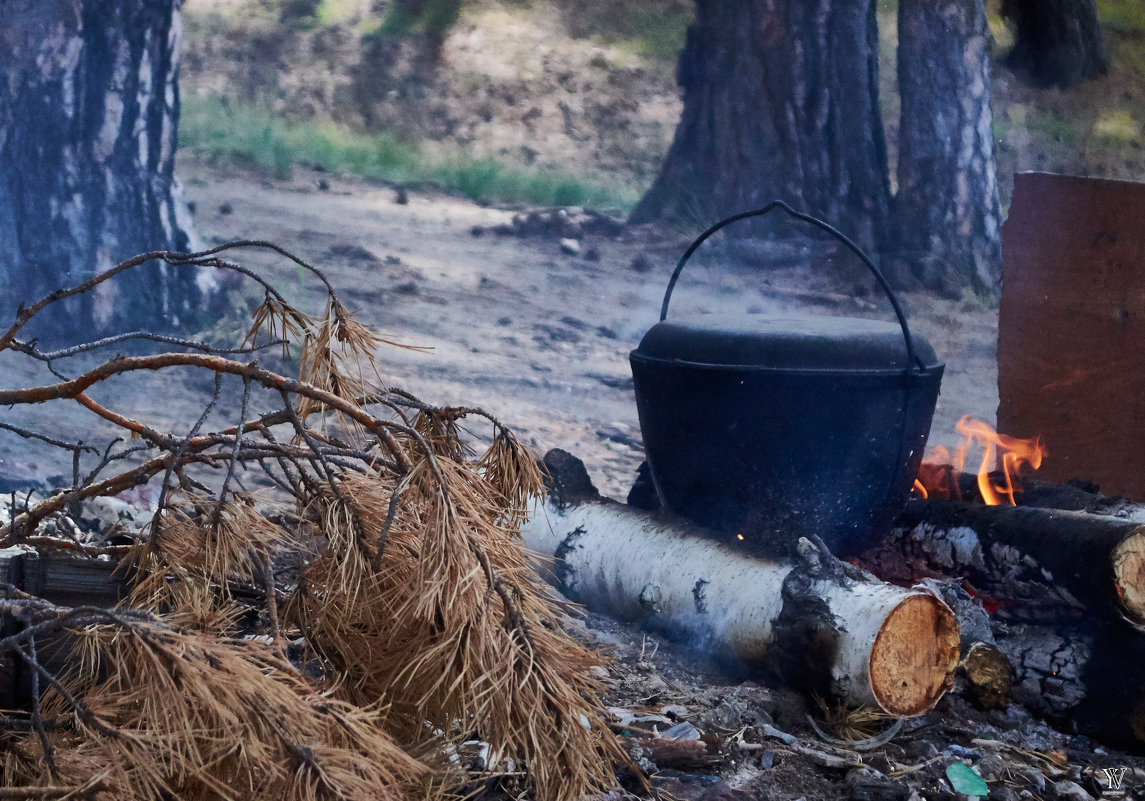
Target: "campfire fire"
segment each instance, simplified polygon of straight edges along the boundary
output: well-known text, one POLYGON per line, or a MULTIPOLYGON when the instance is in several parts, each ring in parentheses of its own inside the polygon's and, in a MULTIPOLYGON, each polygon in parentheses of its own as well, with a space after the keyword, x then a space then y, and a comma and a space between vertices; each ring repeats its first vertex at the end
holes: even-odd
POLYGON ((952 451, 940 445, 927 450, 914 487, 915 493, 923 498, 962 499, 962 494, 957 478, 962 474, 973 446, 982 452, 977 472, 977 486, 984 503, 988 505, 1016 505, 1015 494, 1021 490, 1015 486, 1015 477, 1024 464, 1037 471, 1048 452, 1040 437, 1023 439, 1000 434, 985 422, 966 414, 955 426, 963 438, 952 451))

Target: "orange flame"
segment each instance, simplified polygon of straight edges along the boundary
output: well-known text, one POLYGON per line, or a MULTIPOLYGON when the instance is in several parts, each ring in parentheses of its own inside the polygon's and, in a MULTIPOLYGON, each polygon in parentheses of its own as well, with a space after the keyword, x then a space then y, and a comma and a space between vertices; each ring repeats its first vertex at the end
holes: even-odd
POLYGON ((1014 494, 1021 489, 1014 486, 1014 477, 1024 464, 1034 470, 1038 469, 1048 452, 1040 438, 1024 439, 999 434, 986 423, 966 415, 957 423, 956 428, 963 437, 952 453, 942 446, 929 449, 920 468, 914 490, 923 498, 961 498, 957 477, 962 473, 972 446, 976 445, 982 453, 977 472, 977 485, 984 503, 988 505, 1016 505, 1014 494), (1001 470, 1002 481, 996 484, 989 475, 995 470, 1001 470))

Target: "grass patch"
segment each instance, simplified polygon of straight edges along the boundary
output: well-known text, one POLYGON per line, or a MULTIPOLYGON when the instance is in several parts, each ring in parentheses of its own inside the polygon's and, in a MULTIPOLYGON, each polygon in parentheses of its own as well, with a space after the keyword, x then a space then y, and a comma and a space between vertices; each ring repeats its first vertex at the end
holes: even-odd
POLYGON ((612 0, 558 0, 556 4, 564 18, 569 34, 575 38, 588 39, 607 45, 611 45, 654 60, 674 64, 684 46, 687 30, 694 18, 694 4, 680 0, 642 0, 626 3, 617 3, 612 0))
POLYGON ((525 203, 550 206, 584 206, 629 209, 638 201, 643 189, 584 178, 555 169, 514 165, 488 158, 475 158, 459 152, 444 155, 427 153, 416 144, 405 142, 390 134, 354 134, 331 124, 290 123, 272 114, 235 106, 220 99, 184 96, 179 144, 209 158, 228 158, 269 171, 280 179, 289 179, 296 163, 319 165, 330 171, 401 182, 431 182, 456 190, 479 202, 525 203))
POLYGON ((1064 119, 1051 112, 1037 111, 1032 111, 1026 115, 1026 123, 1030 131, 1035 133, 1044 139, 1063 144, 1075 145, 1081 142, 1086 136, 1075 121, 1064 119))
POLYGON ((1127 34, 1145 35, 1145 6, 1138 0, 1098 0, 1097 5, 1100 19, 1105 28, 1127 34))

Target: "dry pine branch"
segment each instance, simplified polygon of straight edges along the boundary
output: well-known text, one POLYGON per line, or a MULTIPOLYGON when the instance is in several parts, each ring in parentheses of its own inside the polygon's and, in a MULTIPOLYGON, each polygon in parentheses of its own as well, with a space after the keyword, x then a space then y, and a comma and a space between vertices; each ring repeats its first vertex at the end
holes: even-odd
POLYGON ((77 502, 159 481, 159 506, 148 532, 130 550, 134 589, 122 610, 69 610, 7 593, 6 611, 24 626, 0 645, 22 661, 44 693, 22 717, 29 725, 0 730, 0 784, 93 798, 398 798, 462 788, 466 778, 448 765, 449 744, 480 737, 501 757, 523 766, 538 799, 562 801, 613 786, 613 765, 627 758, 605 724, 592 669, 601 659, 564 633, 561 610, 531 572, 517 528, 542 485, 537 463, 502 424, 475 408, 435 408, 398 389, 378 386, 374 350, 387 342, 353 319, 320 271, 269 243, 246 241, 195 254, 147 253, 23 308, 0 338, 0 346, 45 363, 57 382, 0 391, 0 406, 74 400, 144 445, 109 446, 84 480, 78 464, 87 451, 46 434, 39 437, 74 454, 74 484, 13 514, 0 528, 0 546, 45 541, 37 531, 77 502), (19 335, 43 307, 160 260, 175 268, 232 270, 258 283, 264 294, 242 347, 227 349, 139 332, 48 353, 19 335), (216 377, 215 395, 186 435, 164 432, 94 401, 87 392, 117 374, 186 366, 216 377), (267 281, 221 255, 242 246, 274 250, 320 278, 330 293, 325 314, 317 320, 294 309, 267 281), (68 379, 56 365, 127 338, 184 349, 116 357, 68 379), (201 434, 222 391, 224 375, 242 383, 239 418, 219 433, 201 434), (300 377, 290 378, 246 358, 268 346, 300 341, 300 377), (74 642, 73 670, 62 676, 38 657, 37 642, 74 642), (458 422, 473 415, 489 419, 494 433, 479 459, 458 422), (308 678, 284 655, 284 628, 304 636, 308 678), (280 410, 250 418, 246 407, 260 387, 282 399, 280 410), (299 572, 280 610, 275 564, 296 564, 299 572), (238 475, 265 488, 255 496, 233 490, 238 475), (99 478, 114 463, 119 473, 99 478))

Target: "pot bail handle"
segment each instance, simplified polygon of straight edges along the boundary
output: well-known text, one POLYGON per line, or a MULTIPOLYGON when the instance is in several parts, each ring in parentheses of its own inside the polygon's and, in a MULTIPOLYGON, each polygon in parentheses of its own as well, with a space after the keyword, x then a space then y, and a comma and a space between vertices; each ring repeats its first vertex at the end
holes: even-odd
POLYGON ((660 322, 666 319, 670 301, 676 282, 687 261, 702 243, 725 226, 746 218, 762 216, 777 208, 786 212, 789 216, 816 226, 830 234, 843 243, 866 265, 891 303, 903 333, 907 352, 908 370, 916 364, 921 368, 926 367, 916 356, 906 317, 897 296, 881 271, 858 245, 840 231, 823 220, 795 210, 783 200, 773 200, 763 207, 733 215, 709 227, 689 246, 677 264, 666 289, 660 315, 660 322))

